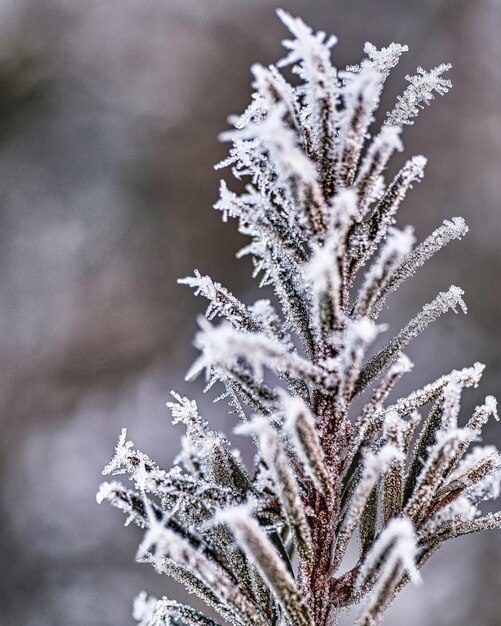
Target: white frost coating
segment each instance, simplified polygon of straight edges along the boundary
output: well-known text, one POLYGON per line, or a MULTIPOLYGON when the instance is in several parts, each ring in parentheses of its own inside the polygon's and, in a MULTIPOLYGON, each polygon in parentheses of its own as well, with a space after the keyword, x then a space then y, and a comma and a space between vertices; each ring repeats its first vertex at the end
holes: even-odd
POLYGON ((414 364, 410 358, 403 352, 399 354, 397 359, 391 367, 390 370, 395 374, 402 374, 407 373, 413 370, 414 364))
POLYGON ((459 416, 462 387, 459 383, 452 381, 445 385, 442 392, 442 405, 441 428, 444 430, 454 430, 458 425, 458 416, 459 416))
POLYGON ((449 492, 455 489, 461 489, 468 500, 473 504, 499 497, 501 486, 501 455, 494 446, 476 447, 465 459, 463 459, 459 464, 456 470, 451 476, 449 481, 443 488, 443 492, 449 492))
POLYGON ((207 485, 200 485, 199 492, 203 493, 205 487, 219 489, 221 496, 225 488, 242 490, 249 486, 249 482, 246 476, 246 472, 240 460, 231 452, 229 443, 225 437, 213 431, 209 430, 207 422, 199 416, 196 402, 172 392, 171 393, 177 402, 167 404, 173 414, 173 423, 183 422, 186 426, 186 434, 182 438, 181 452, 175 459, 175 463, 180 465, 189 472, 202 476, 207 485))
MULTIPOLYGON (((210 430, 192 399, 175 394, 169 405, 174 421, 187 425, 174 466, 166 472, 131 444, 124 429, 106 473, 126 475, 127 488, 115 481, 102 484, 96 501, 108 501, 141 528, 149 527, 140 558, 185 586, 220 615, 225 624, 261 626, 309 626, 335 623, 338 613, 374 591, 359 626, 379 625, 385 608, 441 542, 452 537, 501 525, 501 513, 477 518, 477 503, 500 493, 501 456, 494 446, 466 456, 491 414, 497 416, 495 399, 489 396, 473 413, 465 429, 457 429, 461 389, 477 385, 484 366, 478 365, 448 374, 388 407, 385 402, 402 374, 412 368, 402 351, 413 338, 449 308, 466 310, 459 287, 440 294, 378 353, 364 364, 368 347, 381 327, 375 324, 386 295, 450 241, 461 238, 468 228, 458 216, 444 223, 412 251, 412 232, 393 230, 399 207, 413 185, 423 177, 424 156, 413 157, 385 181, 389 158, 402 148, 401 130, 434 95, 448 90, 444 65, 428 73, 419 71, 374 139, 368 134, 385 77, 407 48, 396 43, 380 50, 367 43, 363 62, 340 73, 330 62, 335 38, 314 31, 282 10, 279 15, 292 34, 283 64, 300 77, 289 83, 276 67, 253 66, 253 102, 240 117, 229 120, 237 129, 222 136, 233 141, 225 161, 245 191, 234 194, 223 181, 216 206, 224 220, 235 217, 239 232, 250 240, 238 256, 249 255, 261 286, 270 286, 275 295, 247 306, 215 280, 198 272, 181 281, 209 300, 207 318, 222 317, 225 321, 217 327, 203 320, 195 343, 200 352, 189 376, 206 369, 210 387, 221 383, 221 393, 258 450, 250 473, 222 434, 210 430), (357 528, 361 545, 351 571, 340 570, 346 548, 357 528), (429 402, 433 403, 419 434, 417 409, 429 402), (352 401, 382 375, 361 406, 352 401), (245 506, 217 515, 219 510, 241 505, 245 506)), ((136 616, 151 626, 184 623, 193 626, 217 626, 213 619, 164 597, 155 604, 143 594, 135 606, 136 616)))
POLYGON ((285 106, 278 104, 260 124, 250 122, 244 128, 223 132, 219 137, 221 141, 230 141, 256 139, 264 145, 269 152, 269 158, 273 163, 281 181, 286 183, 289 178, 295 178, 306 184, 317 186, 317 175, 314 166, 298 146, 296 135, 293 131, 285 126, 283 119, 286 112, 285 106))
POLYGON ((451 81, 441 77, 441 75, 452 67, 450 64, 442 64, 428 72, 419 66, 417 69, 417 74, 413 76, 408 75, 404 78, 411 83, 400 97, 397 98, 397 103, 392 112, 387 114, 386 124, 401 126, 405 124, 413 124, 412 118, 417 116, 420 109, 424 108, 424 105, 429 105, 434 97, 433 91, 435 91, 440 95, 446 94, 452 86, 451 81))
POLYGON ((167 402, 166 406, 171 411, 173 424, 182 423, 186 425, 189 433, 193 436, 203 437, 207 431, 207 422, 199 415, 196 401, 190 399, 184 396, 180 396, 177 392, 171 390, 171 394, 176 402, 167 402))
POLYGON ((202 276, 198 270, 194 271, 195 276, 177 280, 178 284, 185 284, 195 289, 195 295, 201 295, 208 299, 210 302, 205 315, 207 319, 211 320, 218 315, 223 316, 230 320, 236 327, 245 330, 253 330, 255 325, 249 312, 243 303, 239 301, 236 297, 219 283, 214 281, 208 276, 202 276))
POLYGON ((385 125, 371 143, 368 148, 366 156, 362 160, 355 182, 355 187, 359 196, 360 218, 364 217, 372 201, 382 196, 385 186, 382 174, 390 158, 395 151, 402 152, 403 146, 401 139, 401 128, 396 126, 389 126, 385 125))
POLYGON ((430 521, 432 526, 452 522, 450 521, 459 522, 457 521, 465 522, 474 520, 480 513, 476 506, 472 504, 468 497, 460 496, 447 505, 433 516, 430 521))
POLYGON ((310 531, 296 478, 283 448, 283 443, 277 430, 271 426, 268 420, 263 417, 254 417, 250 422, 237 426, 235 430, 236 434, 250 434, 255 433, 258 437, 261 454, 270 472, 273 482, 273 488, 280 500, 286 517, 296 537, 299 554, 304 558, 311 551, 311 540, 310 531))
POLYGON ((374 414, 376 410, 380 409, 382 404, 386 399, 393 387, 403 375, 412 371, 414 364, 405 354, 401 352, 393 364, 389 367, 380 384, 376 389, 371 400, 364 411, 369 417, 374 414))
POLYGON ((326 295, 332 300, 334 317, 339 318, 341 312, 339 306, 341 279, 342 281, 340 262, 345 246, 346 233, 357 211, 357 197, 355 191, 346 189, 339 192, 332 200, 332 205, 329 209, 330 219, 324 244, 313 244, 310 258, 304 267, 304 276, 309 286, 314 306, 316 310, 316 319, 320 317, 319 306, 326 295))
POLYGON ((341 306, 341 291, 342 279, 337 254, 338 248, 333 241, 336 235, 329 237, 324 246, 316 245, 312 246, 312 254, 304 269, 305 280, 309 283, 315 322, 315 331, 319 341, 326 332, 331 330, 332 319, 338 324, 343 317, 341 306))
MULTIPOLYGON (((341 189, 332 200, 332 207, 331 211, 332 219, 332 228, 337 228, 341 227, 344 230, 350 225, 354 217, 357 213, 358 203, 356 191, 352 189, 341 189)), ((343 253, 339 249, 338 254, 343 253)))
POLYGON ((390 226, 387 237, 376 260, 371 267, 366 273, 364 284, 362 291, 366 290, 371 283, 376 283, 382 286, 382 279, 386 277, 401 260, 406 255, 410 252, 415 241, 414 231, 412 227, 408 226, 401 230, 390 226))
POLYGON ((113 489, 118 483, 103 482, 100 486, 98 491, 96 494, 96 500, 99 505, 105 500, 109 498, 113 493, 113 489))
POLYGON ((501 491, 501 476, 500 461, 498 456, 497 463, 497 469, 480 481, 470 487, 467 487, 465 493, 467 498, 473 502, 481 502, 499 498, 501 491))
POLYGON ((364 208, 361 198, 360 207, 360 212, 362 216, 366 214, 369 205, 378 204, 383 197, 386 191, 387 187, 384 175, 380 175, 375 178, 373 185, 368 192, 364 208))
POLYGON ((427 159, 421 155, 417 155, 408 160, 396 175, 379 200, 373 212, 367 221, 357 224, 352 233, 350 241, 351 254, 357 259, 357 268, 361 267, 376 251, 379 244, 385 237, 389 227, 394 223, 396 214, 404 198, 414 183, 422 179, 427 159))
POLYGON ((339 81, 336 70, 331 63, 331 49, 337 42, 337 37, 329 36, 322 32, 315 33, 298 18, 294 18, 285 11, 277 10, 279 17, 296 39, 282 41, 285 48, 289 51, 287 56, 278 63, 278 67, 292 65, 292 71, 300 76, 305 84, 303 89, 299 89, 303 102, 300 118, 302 123, 304 140, 308 147, 307 151, 312 157, 317 158, 323 163, 324 174, 328 179, 335 165, 334 148, 335 139, 339 124, 337 105, 339 94, 339 81))
POLYGON ((343 189, 332 198, 329 208, 329 221, 324 243, 320 245, 316 244, 312 246, 312 253, 304 268, 306 280, 310 283, 310 288, 318 298, 323 291, 329 284, 331 289, 336 289, 341 279, 341 271, 340 264, 346 250, 346 238, 347 232, 358 211, 357 194, 351 189, 343 189), (317 272, 319 276, 319 286, 317 286, 317 272))
POLYGON ((368 347, 374 340, 379 332, 388 328, 384 325, 377 325, 367 317, 363 317, 357 320, 347 319, 344 335, 342 340, 343 346, 337 359, 340 382, 338 405, 341 409, 343 405, 343 400, 350 397, 358 375, 363 358, 368 347))
POLYGON ((391 573, 399 562, 403 571, 407 572, 411 580, 417 585, 422 581, 415 563, 417 548, 417 541, 414 527, 410 520, 403 518, 396 518, 391 520, 375 542, 362 565, 357 576, 356 588, 361 589, 365 583, 377 574, 386 577, 391 573), (378 572, 383 567, 385 572, 378 572))
POLYGON ((485 406, 487 411, 498 421, 500 420, 497 408, 498 404, 497 400, 494 396, 490 395, 485 398, 485 406))
POLYGON ((415 240, 413 227, 408 226, 401 230, 394 228, 390 228, 388 231, 388 236, 383 249, 384 253, 389 256, 393 253, 399 255, 407 254, 409 250, 412 246, 415 240))
POLYGON ((497 407, 497 399, 493 396, 490 395, 485 398, 484 404, 476 407, 472 416, 468 422, 468 426, 475 435, 479 435, 483 426, 486 424, 490 416, 493 416, 499 422, 499 417, 497 407))
POLYGON ((255 80, 252 85, 256 90, 267 102, 268 107, 273 107, 278 101, 284 105, 289 121, 296 129, 299 128, 300 123, 297 116, 297 98, 295 90, 283 77, 276 67, 272 66, 266 68, 259 64, 255 64, 250 68, 255 80))
POLYGON ((285 424, 286 428, 293 428, 295 424, 298 415, 304 413, 308 415, 308 419, 314 419, 308 407, 302 398, 298 396, 292 396, 288 393, 282 390, 280 390, 280 396, 281 406, 285 416, 285 424))
POLYGON ((326 245, 322 246, 315 246, 312 256, 304 270, 306 279, 311 283, 313 295, 316 300, 320 300, 322 295, 327 292, 334 292, 338 290, 341 282, 341 279, 335 251, 326 245))
POLYGON ((343 338, 343 350, 340 357, 341 368, 344 372, 350 362, 350 360, 354 354, 358 354, 361 349, 365 349, 376 337, 378 333, 387 329, 387 325, 376 325, 369 317, 362 317, 361 319, 349 320, 347 322, 343 338))
MULTIPOLYGON (((188 626, 218 626, 218 623, 194 609, 190 607, 169 599, 166 596, 156 601, 150 621, 149 621, 142 626, 167 626, 176 625, 182 623, 188 626)), ((226 616, 231 619, 233 616, 226 616)))
POLYGON ((258 184, 261 181, 269 178, 269 164, 265 158, 257 153, 261 143, 256 139, 245 140, 240 138, 235 137, 233 141, 233 146, 228 157, 214 166, 216 170, 233 165, 232 172, 236 179, 239 180, 244 176, 250 176, 254 184, 258 184), (258 170, 259 165, 263 171, 260 176, 258 170))
POLYGON ((403 453, 391 444, 386 444, 376 453, 368 452, 363 461, 362 473, 350 499, 348 506, 343 518, 337 537, 333 558, 333 566, 337 568, 341 563, 350 539, 360 519, 369 498, 378 480, 391 466, 394 462, 403 460, 403 453))
POLYGON ((448 426, 447 429, 438 431, 436 435, 437 447, 443 448, 452 443, 463 441, 468 441, 470 437, 470 433, 469 429, 465 428, 460 428, 452 426, 448 426))
POLYGON ((451 221, 444 220, 443 225, 437 229, 402 260, 402 262, 393 270, 386 283, 382 288, 376 300, 373 311, 377 314, 381 311, 382 306, 387 295, 391 292, 396 290, 404 280, 413 275, 415 271, 436 253, 453 239, 460 239, 468 232, 468 228, 463 218, 457 217, 453 217, 451 221))
MULTIPOLYGON (((346 101, 346 108, 342 111, 341 124, 343 125, 352 116, 358 102, 360 105, 364 102, 368 112, 378 104, 381 90, 380 84, 381 76, 379 71, 371 64, 367 64, 355 73, 347 71, 341 74, 344 81, 342 92, 346 101)), ((348 144, 350 143, 350 130, 344 126, 342 134, 347 134, 348 144)))
POLYGON ((304 64, 305 72, 307 76, 314 75, 318 70, 319 64, 330 65, 330 49, 337 44, 337 37, 332 35, 328 36, 324 32, 320 31, 314 34, 311 28, 304 23, 304 21, 297 17, 295 18, 282 9, 278 9, 277 14, 281 20, 295 38, 282 41, 283 46, 289 50, 288 55, 277 64, 278 67, 283 67, 301 62, 304 64))
POLYGON ((386 79, 392 68, 398 64, 400 57, 403 53, 408 51, 408 46, 392 42, 389 46, 378 49, 372 44, 369 42, 365 42, 364 51, 368 56, 373 65, 383 76, 383 80, 386 79))
POLYGON ((309 626, 311 623, 299 592, 293 579, 275 550, 268 537, 253 517, 249 513, 248 505, 224 510, 219 513, 216 518, 218 522, 227 524, 233 533, 238 544, 243 550, 247 556, 256 566, 267 583, 292 624, 300 626, 309 626))
POLYGON ((462 459, 458 466, 451 476, 449 480, 455 480, 460 476, 467 473, 467 472, 490 456, 495 455, 497 452, 496 446, 491 445, 485 446, 475 446, 464 459, 462 459))
POLYGON ((357 382, 356 393, 364 389, 378 376, 382 373, 400 351, 404 350, 409 343, 431 324, 451 308, 456 314, 458 305, 467 314, 467 308, 462 298, 463 290, 455 286, 451 286, 447 292, 440 292, 433 301, 424 305, 420 313, 407 324, 384 348, 368 361, 362 370, 357 382))
POLYGON ((383 430, 386 439, 394 433, 399 431, 403 431, 405 424, 401 417, 395 410, 390 410, 385 413, 384 419, 383 430))
POLYGON ((409 396, 398 399, 390 408, 398 411, 400 415, 406 415, 419 408, 432 399, 437 397, 446 384, 451 381, 456 382, 464 387, 477 387, 484 371, 485 365, 477 361, 472 367, 467 367, 460 370, 454 370, 449 374, 444 375, 435 381, 426 385, 421 389, 411 393, 409 396))
POLYGON ((424 170, 427 163, 428 159, 422 155, 418 155, 414 157, 413 156, 410 162, 411 166, 409 169, 409 178, 416 179, 421 179, 424 175, 424 170))
POLYGON ((149 523, 149 528, 140 547, 136 559, 141 560, 145 554, 149 557, 149 561, 161 568, 165 557, 172 559, 175 563, 180 564, 189 571, 208 588, 228 609, 232 609, 239 617, 240 621, 247 623, 251 620, 260 626, 266 626, 266 622, 259 607, 243 594, 235 582, 229 579, 225 571, 192 545, 185 537, 173 531, 165 525, 166 520, 158 520, 153 513, 149 504, 145 500, 145 506, 149 523))
POLYGON ((364 475, 369 479, 378 476, 386 471, 391 464, 395 461, 399 461, 403 460, 402 452, 394 446, 390 444, 385 444, 376 454, 372 453, 368 455, 364 464, 364 475))
POLYGON ((451 502, 439 510, 420 527, 419 535, 420 540, 426 542, 433 542, 436 538, 437 534, 446 528, 455 527, 467 523, 473 522, 481 513, 478 509, 466 496, 460 495, 451 502))
MULTIPOLYGON (((445 313, 451 308, 455 314, 458 312, 457 308, 460 307, 463 313, 467 314, 467 307, 462 297, 464 295, 464 291, 459 287, 452 285, 447 292, 441 292, 434 301, 436 306, 441 309, 445 313)), ((425 304, 424 311, 428 305, 425 304)))
POLYGON ((252 369, 256 381, 262 381, 265 367, 273 369, 278 372, 283 371, 288 371, 293 375, 304 377, 320 383, 324 375, 320 368, 300 356, 295 352, 289 352, 283 344, 262 333, 245 334, 236 330, 228 323, 224 322, 217 327, 213 326, 203 318, 199 318, 200 331, 196 335, 194 344, 201 352, 200 356, 191 367, 186 376, 187 381, 194 378, 204 369, 209 379, 214 368, 219 367, 230 372, 235 368, 239 359, 245 359, 252 369))
POLYGON ((439 493, 445 495, 456 490, 461 490, 468 501, 474 504, 499 497, 501 485, 501 454, 494 446, 476 447, 465 459, 461 460, 457 467, 439 493))
POLYGON ((383 329, 383 326, 378 326, 368 318, 361 318, 363 319, 353 321, 352 323, 348 324, 344 339, 345 351, 347 353, 356 351, 361 344, 365 346, 370 344, 376 337, 379 331, 383 329))
MULTIPOLYGON (((371 147, 371 151, 377 151, 381 153, 385 153, 388 152, 393 153, 394 151, 398 152, 402 152, 404 148, 401 137, 402 129, 397 126, 383 126, 374 141, 371 147)), ((368 166, 366 165, 361 168, 361 173, 364 173, 364 167, 368 166)))
POLYGON ((138 596, 134 599, 132 615, 133 619, 138 621, 138 626, 149 626, 153 623, 155 607, 157 603, 157 598, 148 595, 145 591, 141 591, 138 596))
POLYGON ((450 428, 450 430, 441 430, 436 433, 436 443, 428 450, 428 457, 419 475, 411 497, 406 504, 403 513, 416 522, 421 521, 437 492, 443 483, 445 473, 455 459, 461 443, 469 441, 470 433, 469 429, 450 428))
POLYGON ((460 288, 453 285, 445 292, 440 292, 432 302, 424 305, 422 311, 406 328, 417 326, 421 330, 430 323, 429 316, 433 321, 441 314, 443 314, 452 309, 455 314, 459 305, 463 313, 467 314, 467 308, 462 296, 465 292, 460 288))
MULTIPOLYGON (((238 425, 234 428, 234 433, 240 435, 250 435, 255 434, 262 438, 264 444, 268 443, 269 439, 273 440, 275 437, 273 428, 265 417, 254 417, 252 420, 238 425)), ((264 454, 269 456, 270 450, 265 446, 264 454)))
MULTIPOLYGON (((401 524, 407 520, 393 519, 382 533, 387 533, 391 541, 387 555, 383 560, 379 570, 379 575, 366 607, 364 611, 357 622, 357 626, 372 626, 378 624, 384 611, 392 599, 405 572, 415 584, 419 584, 421 579, 416 566, 417 547, 417 540, 412 527, 406 527, 401 524)), ((379 542, 376 542, 374 550, 379 542)))
POLYGON ((360 72, 362 68, 370 67, 376 69, 381 75, 381 82, 385 81, 390 72, 398 63, 402 54, 408 51, 408 46, 395 43, 388 44, 390 45, 379 49, 370 42, 365 42, 364 50, 368 58, 362 60, 361 65, 352 65, 347 67, 347 72, 360 72))
POLYGON ((372 307, 374 302, 377 298, 394 269, 410 251, 415 240, 412 227, 408 227, 403 230, 393 228, 389 228, 387 238, 381 248, 379 255, 366 273, 364 281, 360 289, 353 315, 358 316, 368 314, 372 316, 372 307))
MULTIPOLYGON (((265 118, 269 111, 269 106, 266 99, 260 93, 256 93, 251 97, 253 98, 250 104, 242 114, 236 116, 232 115, 228 116, 228 122, 234 125, 235 129, 241 129, 251 123, 257 123, 265 118)), ((215 166, 215 169, 220 169, 226 160, 215 166)))
POLYGON ((348 320, 346 326, 343 338, 343 349, 339 356, 341 373, 349 370, 354 361, 356 364, 362 356, 365 350, 375 339, 378 333, 387 329, 387 325, 377 325, 367 317, 363 317, 360 319, 352 320, 348 320))
POLYGON ((122 466, 127 463, 127 458, 134 445, 132 441, 127 441, 127 429, 123 428, 117 443, 114 456, 102 471, 103 475, 113 474, 122 466))
POLYGON ((331 489, 330 474, 325 464, 325 458, 314 417, 306 403, 298 396, 294 397, 283 391, 280 394, 281 406, 285 416, 284 428, 308 475, 323 492, 326 493, 331 489))
POLYGON ((245 209, 242 202, 239 199, 237 195, 229 190, 225 181, 221 179, 219 190, 220 196, 218 201, 214 204, 214 208, 222 212, 223 216, 223 222, 227 222, 228 217, 236 217, 242 214, 245 209))
POLYGON ((368 129, 373 119, 373 112, 378 106, 381 89, 381 74, 372 67, 368 66, 361 69, 360 73, 348 75, 342 90, 345 106, 340 119, 340 139, 337 143, 336 155, 337 154, 336 182, 339 186, 344 187, 351 185, 356 175, 357 166, 366 138, 368 129))

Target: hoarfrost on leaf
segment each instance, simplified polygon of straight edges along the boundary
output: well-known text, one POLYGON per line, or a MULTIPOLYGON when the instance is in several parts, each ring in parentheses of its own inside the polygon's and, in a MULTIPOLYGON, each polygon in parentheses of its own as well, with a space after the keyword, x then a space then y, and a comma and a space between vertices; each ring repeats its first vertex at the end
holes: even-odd
POLYGON ((425 105, 429 105, 434 98, 433 90, 440 95, 445 95, 453 85, 450 80, 442 78, 442 74, 452 68, 451 64, 442 64, 429 71, 424 70, 421 66, 417 68, 417 74, 413 76, 407 75, 405 78, 410 84, 401 96, 398 97, 396 106, 391 112, 387 114, 386 124, 391 125, 401 126, 405 124, 413 124, 414 122, 411 118, 416 117, 425 105))

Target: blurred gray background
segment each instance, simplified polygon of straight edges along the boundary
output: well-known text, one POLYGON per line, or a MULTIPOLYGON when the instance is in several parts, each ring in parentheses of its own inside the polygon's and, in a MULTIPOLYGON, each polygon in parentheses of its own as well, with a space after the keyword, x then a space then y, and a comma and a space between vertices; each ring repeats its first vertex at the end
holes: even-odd
MULTIPOLYGON (((165 465, 176 454, 180 429, 172 427, 164 404, 172 387, 199 399, 202 383, 188 385, 182 380, 194 354, 191 345, 196 315, 205 304, 175 282, 196 267, 226 284, 245 299, 253 297, 248 264, 231 260, 241 243, 233 224, 224 226, 211 206, 217 198, 219 174, 211 167, 227 153, 215 138, 226 126, 226 115, 241 111, 249 100, 250 63, 271 63, 279 57, 285 31, 274 15, 275 3, 267 0, 0 0, 0 342, 2 369, 0 380, 0 625, 5 626, 131 626, 131 600, 142 588, 157 595, 178 593, 172 583, 133 561, 141 533, 124 527, 122 514, 94 502, 101 469, 111 456, 120 428, 126 425, 137 446, 165 465)), ((453 283, 464 287, 470 315, 449 315, 426 332, 408 353, 417 363, 412 379, 402 383, 402 393, 447 371, 482 359, 488 367, 482 387, 467 394, 464 415, 486 395, 499 390, 500 373, 501 97, 501 5, 493 0, 283 0, 281 6, 341 38, 334 55, 338 65, 357 62, 366 39, 380 46, 395 40, 411 46, 390 80, 383 102, 388 109, 405 86, 404 75, 421 65, 427 68, 451 60, 454 91, 433 103, 405 133, 406 156, 422 153, 429 157, 426 179, 411 192, 400 214, 399 224, 414 223, 421 238, 448 217, 462 214, 471 227, 466 241, 453 243, 388 302, 393 310, 387 316, 396 329, 437 293, 453 283)), ((406 591, 388 612, 387 626, 493 626, 501 624, 501 537, 498 531, 448 544, 424 570, 424 586, 406 591)), ((201 399, 213 424, 232 430, 224 406, 201 399)), ((492 425, 485 439, 501 441, 501 426, 492 425)))

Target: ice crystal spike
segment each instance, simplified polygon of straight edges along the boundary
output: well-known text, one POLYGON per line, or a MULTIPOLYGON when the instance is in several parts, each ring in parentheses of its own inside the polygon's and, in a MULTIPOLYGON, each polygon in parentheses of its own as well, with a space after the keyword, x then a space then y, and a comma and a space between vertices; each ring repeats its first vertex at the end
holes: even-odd
POLYGON ((396 105, 392 112, 388 114, 386 122, 388 125, 399 126, 406 124, 412 124, 415 122, 411 118, 416 117, 424 105, 429 105, 434 97, 433 91, 435 91, 440 95, 446 94, 452 86, 451 80, 443 79, 441 75, 453 67, 449 64, 442 64, 428 72, 419 66, 417 69, 417 74, 413 76, 407 75, 405 78, 410 84, 401 96, 398 97, 396 105))
MULTIPOLYGON (((224 434, 213 431, 193 400, 173 392, 168 406, 174 422, 185 425, 180 452, 167 472, 136 448, 123 429, 114 454, 102 473, 114 477, 101 485, 96 500, 109 502, 146 533, 136 558, 184 585, 226 623, 236 626, 335 626, 341 612, 361 602, 355 621, 361 626, 376 626, 396 594, 409 582, 420 582, 419 569, 445 540, 474 532, 501 527, 501 513, 482 513, 483 502, 496 498, 501 490, 501 454, 493 445, 477 446, 483 427, 491 416, 498 419, 496 399, 488 395, 465 423, 460 415, 462 393, 480 382, 483 364, 454 371, 391 403, 387 402, 403 374, 410 378, 413 365, 403 351, 425 328, 450 310, 466 310, 461 289, 455 285, 440 293, 377 352, 371 344, 388 327, 378 321, 390 295, 445 245, 464 236, 468 229, 461 217, 451 217, 416 247, 411 226, 395 227, 398 210, 412 186, 423 178, 425 157, 410 157, 389 181, 385 172, 393 153, 403 151, 402 130, 434 96, 448 92, 451 83, 442 76, 450 66, 443 64, 429 72, 419 69, 380 129, 373 124, 384 83, 408 46, 392 43, 380 49, 368 43, 361 63, 337 70, 330 57, 337 38, 313 30, 300 19, 279 10, 278 15, 291 34, 284 42, 286 56, 275 66, 253 65, 253 101, 242 115, 229 118, 235 127, 220 136, 231 143, 228 158, 217 167, 230 166, 234 176, 247 182, 240 195, 221 182, 217 208, 225 222, 232 217, 250 241, 238 256, 250 255, 267 297, 248 304, 199 270, 179 281, 209 301, 194 342, 199 354, 187 375, 190 380, 204 371, 208 389, 217 384, 239 421, 233 432, 249 436, 257 449, 253 467, 247 467, 224 434), (347 571, 345 555, 352 537, 360 538, 356 563, 347 571), (290 67, 297 77, 291 84, 279 68, 290 67)), ((134 603, 133 616, 141 626, 219 626, 213 617, 163 596, 158 599, 141 592, 134 603)))

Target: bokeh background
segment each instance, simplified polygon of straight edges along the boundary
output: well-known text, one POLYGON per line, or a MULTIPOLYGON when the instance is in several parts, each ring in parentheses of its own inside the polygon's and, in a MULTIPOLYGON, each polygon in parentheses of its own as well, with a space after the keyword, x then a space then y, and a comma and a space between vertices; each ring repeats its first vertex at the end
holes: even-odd
MULTIPOLYGON (((167 465, 177 450, 180 430, 172 426, 164 404, 172 387, 199 399, 217 426, 232 430, 225 408, 201 397, 201 384, 186 385, 183 377, 194 355, 191 343, 196 317, 205 304, 175 282, 196 267, 227 285, 245 299, 253 296, 248 264, 231 260, 242 240, 210 207, 216 201, 219 175, 212 167, 227 151, 215 138, 226 126, 226 115, 243 110, 250 96, 250 63, 276 61, 285 32, 274 15, 275 3, 269 0, 0 0, 0 446, 0 625, 5 626, 129 626, 132 598, 143 588, 157 595, 178 593, 174 585, 133 560, 141 533, 123 526, 122 514, 94 502, 101 469, 111 455, 121 426, 126 426, 138 447, 167 465)), ((409 44, 411 50, 394 72, 384 96, 387 109, 405 86, 404 75, 421 65, 427 68, 451 60, 454 91, 433 103, 405 133, 406 155, 423 153, 430 158, 426 178, 411 192, 400 214, 400 224, 413 223, 420 239, 449 216, 463 215, 471 227, 463 243, 454 242, 393 297, 387 318, 397 329, 437 292, 453 283, 464 287, 470 315, 448 315, 418 339, 408 354, 418 363, 411 379, 402 383, 402 393, 449 370, 483 360, 488 367, 481 389, 466 394, 465 413, 500 387, 501 85, 501 5, 493 0, 283 0, 280 5, 341 38, 334 54, 338 65, 357 62, 366 39, 380 46, 395 41, 409 44)), ((387 626, 493 626, 501 624, 501 534, 493 532, 450 543, 424 568, 424 586, 406 591, 388 612, 387 626)), ((492 425, 485 439, 501 442, 501 426, 492 425)))

